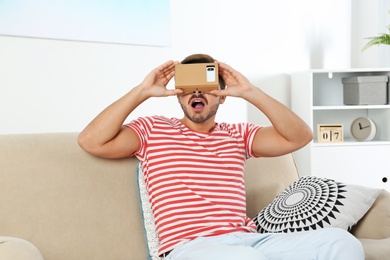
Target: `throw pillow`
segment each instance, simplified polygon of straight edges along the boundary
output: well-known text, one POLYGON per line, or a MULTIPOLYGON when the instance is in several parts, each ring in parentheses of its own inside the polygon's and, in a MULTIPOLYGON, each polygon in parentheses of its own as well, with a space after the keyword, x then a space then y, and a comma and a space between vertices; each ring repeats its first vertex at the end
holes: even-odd
POLYGON ((259 212, 257 216, 253 219, 257 227, 258 233, 281 232, 292 232, 314 230, 327 227, 336 227, 348 230, 360 220, 373 204, 380 192, 380 189, 354 185, 345 184, 329 179, 312 176, 305 176, 294 182, 276 197, 273 202, 259 212))
POLYGON ((159 245, 158 236, 155 225, 154 218, 152 212, 148 194, 146 189, 146 185, 144 179, 144 175, 142 169, 141 164, 138 164, 137 169, 137 180, 139 192, 140 205, 141 209, 143 223, 145 240, 147 247, 148 252, 147 257, 148 260, 159 260, 161 259, 158 254, 158 249, 159 245))

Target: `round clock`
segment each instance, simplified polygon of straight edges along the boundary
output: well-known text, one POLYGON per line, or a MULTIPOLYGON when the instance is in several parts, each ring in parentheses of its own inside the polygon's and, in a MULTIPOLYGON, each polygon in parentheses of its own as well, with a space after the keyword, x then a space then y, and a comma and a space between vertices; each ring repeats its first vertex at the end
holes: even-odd
POLYGON ((374 122, 374 121, 367 117, 359 117, 354 120, 351 125, 351 133, 352 137, 356 139, 358 141, 370 141, 375 137, 376 133, 376 126, 374 122))

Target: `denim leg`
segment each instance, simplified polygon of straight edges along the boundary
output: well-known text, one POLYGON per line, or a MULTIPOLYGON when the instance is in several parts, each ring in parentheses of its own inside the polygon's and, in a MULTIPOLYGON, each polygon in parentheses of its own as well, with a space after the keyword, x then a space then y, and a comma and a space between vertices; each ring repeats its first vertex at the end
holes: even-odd
POLYGON ((314 231, 299 232, 283 234, 274 234, 265 239, 256 242, 254 246, 270 260, 280 260, 284 259, 293 260, 344 260, 349 259, 360 260, 364 260, 364 251, 360 241, 347 231, 337 228, 326 228, 314 231))
POLYGON ((171 252, 166 259, 177 260, 214 260, 218 259, 231 260, 239 260, 243 259, 248 260, 344 260, 348 259, 359 260, 364 260, 364 252, 360 241, 348 232, 338 228, 325 228, 319 230, 313 231, 277 234, 237 233, 230 234, 213 237, 201 237, 179 246, 171 252))
POLYGON ((263 256, 261 252, 250 246, 244 245, 241 237, 237 237, 234 233, 225 235, 213 237, 200 237, 194 240, 179 246, 172 251, 165 259, 172 260, 217 260, 221 259, 226 260, 269 260, 263 256))

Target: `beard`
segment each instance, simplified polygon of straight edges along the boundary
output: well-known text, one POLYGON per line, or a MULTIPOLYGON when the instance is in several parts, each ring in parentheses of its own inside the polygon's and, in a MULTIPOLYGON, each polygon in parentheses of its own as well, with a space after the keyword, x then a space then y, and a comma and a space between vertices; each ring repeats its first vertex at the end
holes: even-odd
POLYGON ((206 115, 204 115, 204 116, 199 113, 195 113, 195 115, 191 116, 187 109, 180 103, 181 106, 184 113, 186 117, 190 119, 190 121, 194 122, 195 123, 201 123, 205 122, 212 117, 215 116, 219 107, 219 103, 218 103, 211 107, 211 108, 210 112, 206 115))

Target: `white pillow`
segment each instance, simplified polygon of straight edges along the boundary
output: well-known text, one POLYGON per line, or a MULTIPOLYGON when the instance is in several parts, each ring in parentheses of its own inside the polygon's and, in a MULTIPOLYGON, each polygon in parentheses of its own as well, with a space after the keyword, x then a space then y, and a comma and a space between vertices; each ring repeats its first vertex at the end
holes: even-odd
POLYGON ((381 191, 380 189, 373 188, 355 185, 344 184, 333 180, 311 176, 305 176, 293 183, 276 197, 273 202, 259 212, 257 216, 253 219, 257 227, 258 233, 279 232, 293 232, 311 230, 328 227, 336 227, 348 230, 362 218, 372 205, 381 191))
POLYGON ((140 162, 137 167, 137 180, 139 191, 140 204, 143 222, 145 239, 147 247, 148 252, 147 259, 150 260, 159 260, 161 259, 158 254, 159 243, 158 236, 155 225, 154 218, 152 212, 148 194, 146 189, 146 185, 144 180, 144 176, 140 162))

